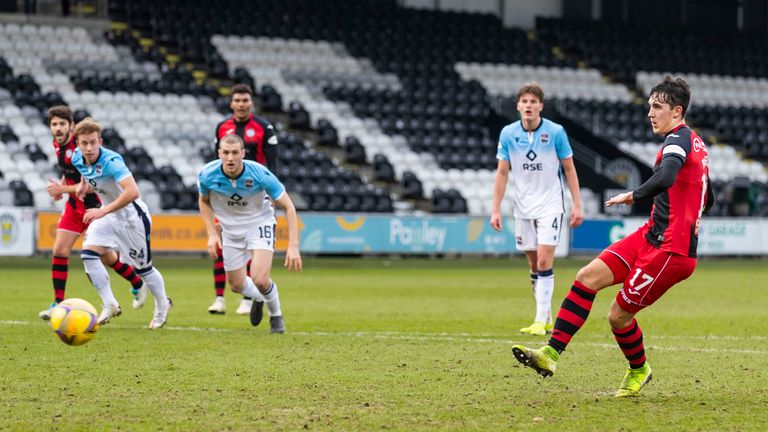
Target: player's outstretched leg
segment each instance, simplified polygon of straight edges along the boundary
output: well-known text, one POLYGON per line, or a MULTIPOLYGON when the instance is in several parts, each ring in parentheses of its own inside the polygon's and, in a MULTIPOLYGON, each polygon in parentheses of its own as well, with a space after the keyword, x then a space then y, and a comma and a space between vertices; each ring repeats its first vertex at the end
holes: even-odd
POLYGON ((172 307, 171 299, 167 297, 164 284, 164 280, 161 273, 155 267, 150 267, 141 271, 140 276, 154 297, 155 303, 155 307, 152 319, 148 327, 152 330, 162 328, 166 323, 168 318, 168 314, 172 307))
MULTIPOLYGON (((575 281, 563 302, 556 319, 552 336, 549 341, 547 346, 536 350, 517 345, 513 347, 513 354, 518 361, 528 367, 532 368, 544 377, 550 376, 555 372, 557 362, 573 336, 584 324, 592 307, 596 292, 578 281, 575 281)), ((550 312, 546 311, 545 320, 550 312)))
POLYGON ((629 397, 638 397, 642 389, 652 378, 652 371, 648 362, 645 362, 641 368, 635 368, 629 367, 623 379, 620 387, 614 396, 618 398, 629 397))
POLYGON ((119 305, 111 290, 109 279, 109 275, 98 253, 92 250, 84 249, 81 253, 81 257, 84 265, 86 274, 102 300, 103 307, 98 319, 100 325, 105 324, 122 313, 119 305))
POLYGON ((548 345, 538 349, 533 349, 520 345, 516 345, 512 347, 513 356, 522 364, 533 369, 544 378, 552 376, 556 370, 559 356, 556 350, 548 345))

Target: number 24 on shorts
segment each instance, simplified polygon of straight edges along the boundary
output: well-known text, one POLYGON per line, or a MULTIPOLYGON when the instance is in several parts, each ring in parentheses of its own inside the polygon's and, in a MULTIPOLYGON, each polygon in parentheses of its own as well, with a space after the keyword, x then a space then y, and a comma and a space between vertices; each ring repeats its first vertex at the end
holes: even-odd
POLYGON ((145 256, 145 252, 143 248, 138 250, 131 248, 129 252, 129 257, 133 259, 142 260, 143 260, 145 256))

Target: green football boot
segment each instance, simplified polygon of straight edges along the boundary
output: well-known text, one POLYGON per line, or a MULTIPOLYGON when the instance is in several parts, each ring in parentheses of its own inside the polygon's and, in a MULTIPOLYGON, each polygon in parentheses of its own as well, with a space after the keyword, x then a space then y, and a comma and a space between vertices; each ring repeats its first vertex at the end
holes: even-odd
POLYGON ((618 398, 629 397, 637 397, 642 389, 652 378, 652 371, 648 361, 640 368, 636 369, 628 368, 620 387, 614 396, 618 398))
POLYGON ((552 376, 556 369, 559 358, 559 354, 555 349, 548 345, 539 349, 532 349, 519 345, 514 345, 512 349, 513 354, 516 359, 525 366, 533 369, 544 378, 552 376))
POLYGON ((544 336, 546 333, 546 327, 545 323, 541 322, 535 322, 527 327, 521 328, 520 331, 521 333, 528 334, 536 336, 544 336))

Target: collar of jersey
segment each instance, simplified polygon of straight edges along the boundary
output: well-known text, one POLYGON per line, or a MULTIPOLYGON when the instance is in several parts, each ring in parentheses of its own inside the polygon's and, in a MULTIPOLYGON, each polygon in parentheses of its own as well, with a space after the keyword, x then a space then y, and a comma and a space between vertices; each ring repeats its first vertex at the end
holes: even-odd
POLYGON ((544 118, 542 117, 540 117, 540 122, 538 126, 534 129, 533 130, 529 130, 525 129, 524 124, 523 126, 522 120, 520 121, 521 129, 525 132, 535 132, 539 130, 542 126, 544 122, 544 118))
POLYGON ((688 127, 689 126, 685 123, 681 123, 681 124, 677 126, 671 130, 666 134, 664 135, 666 136, 679 130, 684 127, 688 127))
POLYGON ((220 166, 220 170, 224 176, 228 179, 233 180, 238 180, 245 172, 245 163, 243 163, 243 169, 239 175, 237 177, 233 178, 229 177, 223 170, 223 160, 220 166))
POLYGON ((252 113, 245 119, 247 120, 241 121, 243 122, 238 121, 234 115, 233 116, 232 118, 234 123, 241 124, 246 124, 250 122, 253 118, 253 114, 252 113))
POLYGON ((89 167, 93 168, 98 162, 99 161, 102 154, 102 148, 99 148, 99 152, 96 161, 91 164, 89 164, 83 153, 82 155, 84 164, 89 167))

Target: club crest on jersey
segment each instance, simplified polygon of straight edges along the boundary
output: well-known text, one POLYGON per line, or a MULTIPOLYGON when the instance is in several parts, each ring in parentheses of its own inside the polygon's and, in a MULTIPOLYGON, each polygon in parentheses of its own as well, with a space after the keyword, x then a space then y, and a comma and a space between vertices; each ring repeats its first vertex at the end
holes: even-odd
POLYGON ((703 150, 704 150, 705 147, 703 141, 700 137, 695 137, 693 141, 693 147, 695 152, 699 152, 703 150))
POLYGON ((101 164, 97 164, 94 166, 96 175, 99 176, 102 174, 103 166, 102 168, 101 164))
POLYGON ((547 133, 542 133, 540 136, 540 140, 542 144, 547 144, 549 140, 549 134, 547 133))
POLYGON ((65 153, 66 157, 66 158, 71 159, 73 152, 73 150, 71 149, 67 149, 65 153))
POLYGON ((253 179, 245 179, 244 182, 244 186, 247 188, 252 188, 253 186, 253 179))
POLYGON ((251 138, 255 136, 255 130, 253 129, 246 129, 245 134, 247 137, 251 138))

